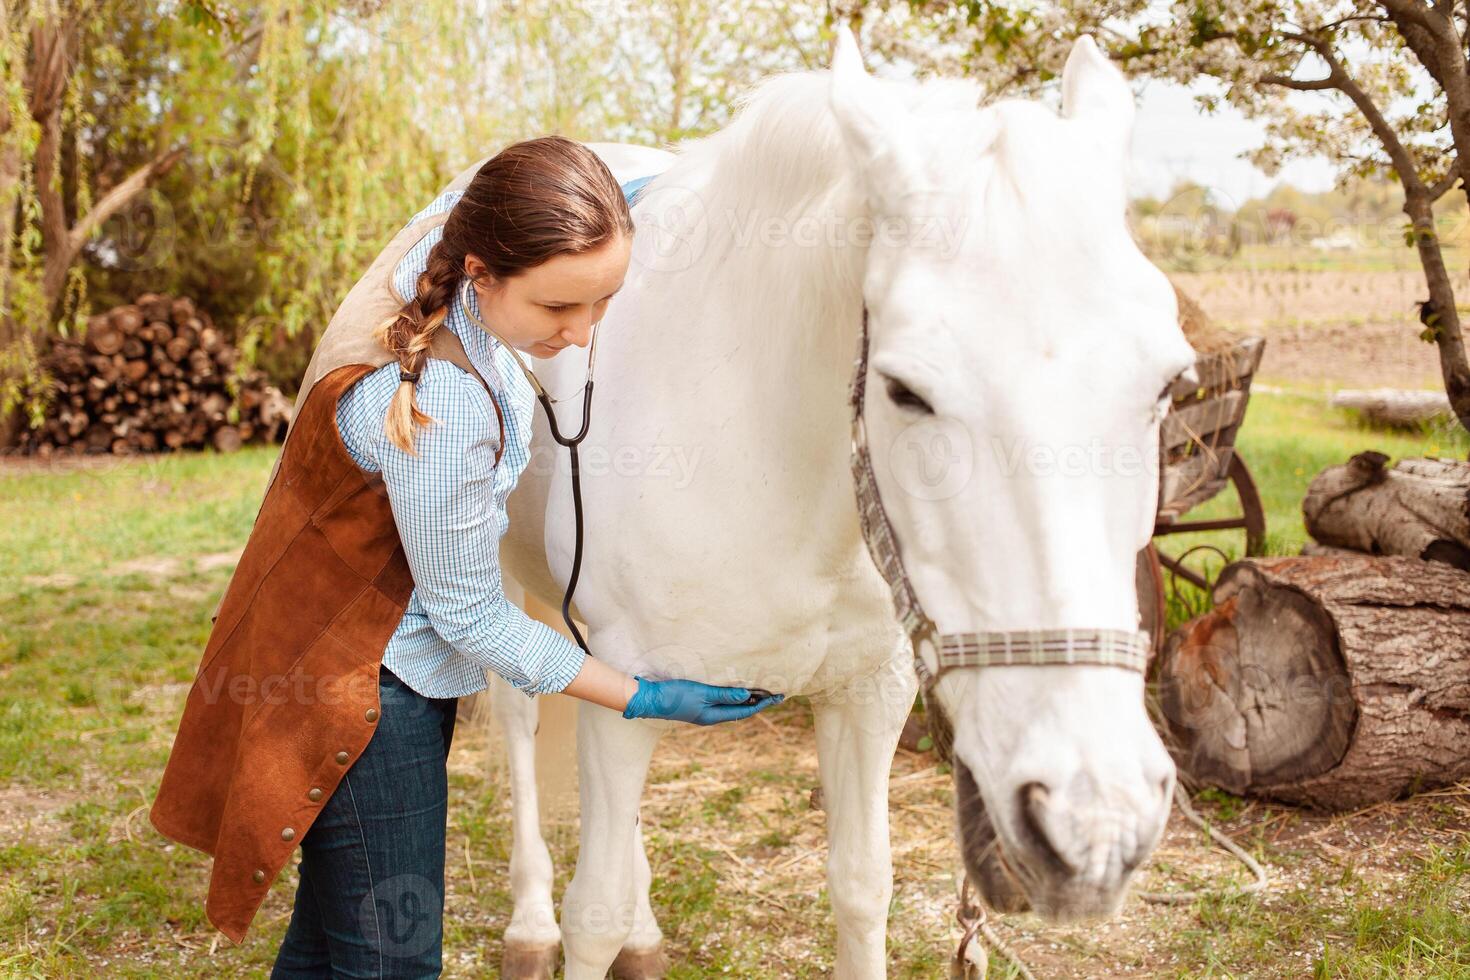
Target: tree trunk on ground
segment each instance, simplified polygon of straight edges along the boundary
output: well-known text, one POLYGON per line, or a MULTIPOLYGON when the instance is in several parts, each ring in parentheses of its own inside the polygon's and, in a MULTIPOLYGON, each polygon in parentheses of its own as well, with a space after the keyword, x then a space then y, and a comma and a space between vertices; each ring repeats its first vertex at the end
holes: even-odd
POLYGON ((1329 401, 1332 407, 1357 411, 1370 424, 1381 427, 1414 429, 1451 414, 1452 409, 1446 397, 1441 392, 1382 388, 1365 390, 1341 390, 1334 393, 1329 401))
POLYGON ((1421 458, 1402 460, 1391 469, 1385 468, 1388 456, 1370 451, 1355 455, 1347 464, 1326 469, 1312 480, 1302 506, 1307 530, 1320 544, 1368 553, 1398 555, 1443 562, 1470 572, 1470 462, 1421 458))
POLYGON ((1226 567, 1215 589, 1216 608, 1172 634, 1162 656, 1158 677, 1166 738, 1185 778, 1231 791, 1332 810, 1348 810, 1470 777, 1470 575, 1442 564, 1399 556, 1249 558, 1226 567))

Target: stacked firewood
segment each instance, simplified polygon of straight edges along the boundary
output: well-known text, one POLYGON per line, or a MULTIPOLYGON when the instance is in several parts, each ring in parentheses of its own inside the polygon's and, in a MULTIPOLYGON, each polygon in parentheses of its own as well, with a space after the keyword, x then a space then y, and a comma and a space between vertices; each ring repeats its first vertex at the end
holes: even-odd
POLYGON ((56 339, 45 362, 55 381, 55 397, 50 416, 41 427, 24 432, 22 450, 43 454, 59 451, 124 454, 209 447, 230 452, 249 442, 271 442, 283 437, 293 404, 256 369, 237 373, 241 353, 213 323, 211 317, 189 298, 147 293, 130 303, 90 318, 85 336, 79 340, 56 339))

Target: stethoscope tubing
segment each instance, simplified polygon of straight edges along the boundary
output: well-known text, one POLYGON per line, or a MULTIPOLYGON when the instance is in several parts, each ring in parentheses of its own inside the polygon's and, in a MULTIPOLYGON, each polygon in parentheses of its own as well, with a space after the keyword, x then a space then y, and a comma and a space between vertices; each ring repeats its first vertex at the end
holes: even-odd
POLYGON ((468 301, 471 280, 466 276, 461 289, 461 306, 469 319, 496 339, 509 350, 532 386, 546 413, 553 440, 569 450, 571 485, 573 497, 575 534, 573 561, 561 607, 563 619, 579 647, 590 656, 591 651, 571 616, 570 607, 579 578, 584 548, 584 520, 578 448, 589 432, 597 333, 601 322, 594 324, 590 344, 587 375, 583 388, 582 422, 578 432, 568 439, 561 432, 550 396, 518 352, 472 310, 468 301))

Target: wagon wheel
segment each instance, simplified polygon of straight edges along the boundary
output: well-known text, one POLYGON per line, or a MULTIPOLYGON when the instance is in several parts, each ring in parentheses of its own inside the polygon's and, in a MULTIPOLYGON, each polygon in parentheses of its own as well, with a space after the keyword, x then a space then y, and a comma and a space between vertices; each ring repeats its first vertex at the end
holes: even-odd
POLYGON ((1139 628, 1149 632, 1151 639, 1148 670, 1151 671, 1153 661, 1162 650, 1167 630, 1165 584, 1159 556, 1155 545, 1151 542, 1138 553, 1136 564, 1136 586, 1140 616, 1139 628))
MULTIPOLYGON (((1155 531, 1157 536, 1206 531, 1241 529, 1245 531, 1245 556, 1257 556, 1265 551, 1265 513, 1258 489, 1245 463, 1238 453, 1232 453, 1227 473, 1228 480, 1235 488, 1242 512, 1239 516, 1198 521, 1177 521, 1155 531)), ((1159 561, 1172 574, 1208 591, 1213 584, 1202 575, 1186 566, 1183 555, 1177 558, 1156 552, 1159 561)))

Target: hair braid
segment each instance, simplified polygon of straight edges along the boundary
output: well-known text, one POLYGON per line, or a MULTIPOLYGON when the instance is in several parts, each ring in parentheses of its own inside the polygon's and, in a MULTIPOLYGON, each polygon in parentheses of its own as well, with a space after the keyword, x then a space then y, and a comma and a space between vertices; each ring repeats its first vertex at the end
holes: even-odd
MULTIPOLYGON (((442 238, 429 252, 426 269, 416 280, 416 294, 395 315, 381 323, 374 334, 379 342, 396 356, 403 371, 418 375, 425 367, 432 338, 447 317, 449 303, 463 273, 442 238)), ((415 382, 404 380, 399 385, 390 403, 385 421, 385 432, 393 443, 413 455, 414 427, 436 421, 417 407, 415 382)))

